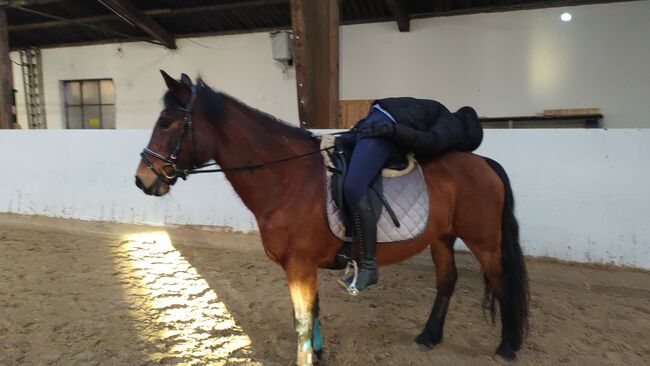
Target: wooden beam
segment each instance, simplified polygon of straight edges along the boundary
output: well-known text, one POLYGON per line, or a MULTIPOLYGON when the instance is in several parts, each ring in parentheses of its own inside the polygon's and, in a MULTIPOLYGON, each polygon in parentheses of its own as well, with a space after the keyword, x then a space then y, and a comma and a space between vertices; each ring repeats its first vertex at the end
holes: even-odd
POLYGON ((167 11, 160 11, 164 9, 158 9, 160 13, 155 15, 158 17, 171 17, 181 15, 210 12, 216 12, 220 11, 241 9, 248 8, 256 8, 266 6, 289 4, 289 0, 255 0, 253 1, 244 1, 222 4, 209 5, 171 9, 165 9, 167 11))
POLYGON ((148 16, 141 11, 131 2, 124 0, 98 0, 108 8, 126 21, 139 28, 170 49, 177 49, 174 38, 174 37, 148 16))
MULTIPOLYGON (((142 11, 146 16, 157 18, 166 18, 184 15, 200 13, 224 11, 254 7, 288 4, 290 0, 259 0, 252 1, 214 5, 200 6, 173 9, 167 8, 154 9, 142 11)), ((56 21, 51 21, 13 25, 8 28, 10 32, 45 29, 70 26, 75 24, 68 21, 56 21)), ((102 15, 89 17, 75 18, 74 22, 85 24, 102 22, 107 21, 115 21, 121 19, 119 16, 111 14, 109 15, 102 15)))
POLYGON ((399 32, 410 32, 410 14, 403 1, 399 0, 385 0, 385 3, 393 15, 398 25, 399 32))
POLYGON ((9 31, 14 32, 34 30, 47 29, 53 28, 70 26, 74 26, 78 24, 85 24, 96 23, 104 21, 116 21, 122 19, 115 15, 100 15, 102 16, 97 16, 71 19, 75 21, 73 22, 69 21, 57 20, 33 23, 14 25, 9 26, 9 31))
POLYGON ((9 56, 8 29, 7 25, 6 8, 0 5, 0 128, 7 129, 11 129, 13 126, 12 103, 13 97, 13 81, 11 77, 12 66, 9 56))
MULTIPOLYGON (((43 5, 62 2, 64 0, 7 0, 9 8, 10 7, 21 7, 26 6, 24 7, 43 5)), ((0 3, 2 2, 1 0, 0 3)))
POLYGON ((338 0, 291 0, 292 25, 294 37, 294 62, 296 69, 296 76, 300 125, 304 128, 338 128, 339 76, 339 13, 338 0))

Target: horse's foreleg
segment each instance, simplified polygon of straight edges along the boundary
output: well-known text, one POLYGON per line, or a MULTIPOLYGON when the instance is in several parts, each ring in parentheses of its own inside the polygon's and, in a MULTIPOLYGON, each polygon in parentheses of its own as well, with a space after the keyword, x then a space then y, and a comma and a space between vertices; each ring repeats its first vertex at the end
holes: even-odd
POLYGON ((436 344, 440 343, 443 337, 443 329, 447 311, 455 286, 457 278, 457 272, 454 259, 453 246, 456 238, 446 238, 443 240, 439 240, 431 245, 431 253, 436 272, 437 292, 433 307, 424 329, 416 338, 416 343, 432 349, 436 344))
POLYGON ((300 366, 305 366, 312 365, 316 361, 314 358, 314 345, 312 341, 312 337, 314 328, 314 313, 317 295, 317 266, 298 259, 298 260, 289 261, 284 267, 287 278, 294 309, 294 325, 297 336, 297 351, 296 364, 300 366))
POLYGON ((312 341, 313 349, 319 361, 322 357, 323 341, 320 329, 319 315, 320 309, 318 292, 316 296, 315 304, 312 311, 313 321, 313 332, 312 341))

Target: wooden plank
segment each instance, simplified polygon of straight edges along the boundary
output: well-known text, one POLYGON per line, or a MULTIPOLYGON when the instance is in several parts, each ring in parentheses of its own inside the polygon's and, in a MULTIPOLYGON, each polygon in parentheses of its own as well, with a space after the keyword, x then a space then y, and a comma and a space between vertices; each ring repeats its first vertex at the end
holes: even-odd
POLYGON ((9 56, 8 27, 6 13, 6 8, 0 6, 0 128, 7 129, 11 129, 13 126, 12 103, 13 95, 13 81, 11 77, 11 70, 12 66, 9 56))
POLYGON ((479 117, 480 121, 485 122, 496 122, 519 121, 538 121, 561 120, 574 120, 581 119, 585 120, 602 119, 604 115, 600 114, 589 114, 579 115, 547 115, 525 116, 514 116, 492 117, 479 117))
POLYGON ((338 128, 339 62, 339 12, 337 0, 291 0, 292 27, 294 36, 294 63, 296 70, 296 76, 300 125, 304 128, 338 128))
POLYGON ((170 49, 177 49, 174 38, 174 37, 148 16, 141 11, 131 2, 124 0, 98 0, 108 8, 126 21, 139 28, 170 49))
POLYGON ((399 32, 410 32, 410 15, 405 3, 401 0, 385 0, 385 3, 393 15, 398 25, 399 32))
POLYGON ((347 129, 353 127, 356 123, 367 115, 372 104, 373 100, 341 100, 340 103, 339 120, 340 128, 347 129))
POLYGON ((543 111, 543 116, 567 116, 594 115, 601 114, 600 108, 582 108, 578 109, 547 109, 543 111))

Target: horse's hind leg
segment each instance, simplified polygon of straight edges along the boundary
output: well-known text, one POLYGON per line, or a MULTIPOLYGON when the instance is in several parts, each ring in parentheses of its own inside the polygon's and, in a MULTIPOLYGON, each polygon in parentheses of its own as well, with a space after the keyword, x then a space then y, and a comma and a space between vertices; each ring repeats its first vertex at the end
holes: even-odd
POLYGON ((454 290, 457 278, 457 271, 454 258, 453 247, 456 237, 447 237, 436 241, 431 246, 431 253, 436 272, 437 293, 433 307, 424 329, 415 339, 417 343, 428 348, 432 348, 442 340, 444 323, 450 300, 454 290))
POLYGON ((486 281, 486 302, 492 313, 492 317, 494 317, 494 296, 499 301, 502 327, 502 337, 501 342, 496 351, 497 354, 503 357, 507 360, 513 360, 517 357, 515 352, 518 348, 518 344, 513 339, 517 332, 516 325, 511 320, 511 316, 509 310, 506 306, 507 300, 503 290, 503 272, 501 247, 498 240, 474 240, 465 242, 467 246, 475 256, 481 265, 486 281))

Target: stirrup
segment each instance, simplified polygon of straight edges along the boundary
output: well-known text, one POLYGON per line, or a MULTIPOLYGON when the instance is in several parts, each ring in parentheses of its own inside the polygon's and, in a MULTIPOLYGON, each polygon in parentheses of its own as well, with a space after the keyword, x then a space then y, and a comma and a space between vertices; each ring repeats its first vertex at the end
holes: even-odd
POLYGON ((358 295, 359 291, 356 286, 357 281, 358 277, 358 270, 359 272, 358 266, 355 260, 350 259, 347 265, 342 279, 336 280, 350 295, 354 296, 358 295), (348 284, 345 280, 350 277, 350 272, 352 272, 352 281, 348 284))

